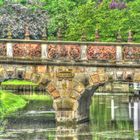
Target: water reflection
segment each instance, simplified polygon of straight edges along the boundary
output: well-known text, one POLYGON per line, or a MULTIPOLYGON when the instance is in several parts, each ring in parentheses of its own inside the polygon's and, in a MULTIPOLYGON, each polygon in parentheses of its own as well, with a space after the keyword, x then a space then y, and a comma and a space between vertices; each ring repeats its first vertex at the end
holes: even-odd
POLYGON ((57 126, 57 128, 55 140, 92 140, 92 135, 90 131, 90 128, 88 123, 84 123, 86 124, 82 124, 75 126, 70 126, 72 127, 68 126, 64 125, 66 126, 57 126))
POLYGON ((125 139, 127 138, 123 135, 126 134, 128 140, 129 139, 135 139, 135 140, 139 139, 139 136, 138 135, 140 131, 140 98, 139 96, 135 97, 131 96, 126 96, 120 95, 122 96, 94 96, 92 105, 91 106, 91 114, 90 114, 92 126, 92 132, 96 132, 102 135, 103 137, 101 138, 107 138, 111 137, 115 139, 116 138, 114 133, 116 133, 121 136, 117 139, 125 139))
POLYGON ((125 97, 125 99, 123 99, 122 95, 121 98, 122 96, 122 101, 119 103, 114 101, 117 99, 113 99, 116 97, 112 97, 111 100, 111 120, 123 120, 121 121, 125 120, 132 121, 134 126, 134 131, 136 131, 140 130, 140 98, 138 97, 125 97), (121 112, 122 110, 122 114, 121 112), (128 100, 130 101, 127 101, 128 100))
MULTIPOLYGON (((40 111, 39 109, 37 114, 32 120, 28 118, 31 113, 29 113, 32 109, 38 109, 36 108, 31 108, 31 105, 29 105, 28 109, 22 111, 26 114, 28 113, 29 114, 24 116, 20 118, 20 121, 18 117, 8 121, 10 122, 8 124, 6 127, 5 133, 0 134, 0 140, 6 139, 11 140, 139 140, 140 138, 140 97, 126 96, 117 96, 113 95, 115 96, 94 96, 93 99, 92 104, 90 108, 90 123, 75 125, 71 125, 69 124, 61 126, 56 124, 51 121, 48 120, 44 112, 41 115, 41 117, 38 117, 40 111), (44 117, 42 117, 43 114, 44 117), (41 119, 43 118, 44 120, 41 119)), ((40 103, 38 102, 34 102, 34 104, 39 105, 40 103)), ((46 105, 45 101, 44 103, 44 107, 46 105)), ((41 106, 43 105, 42 103, 41 106)))

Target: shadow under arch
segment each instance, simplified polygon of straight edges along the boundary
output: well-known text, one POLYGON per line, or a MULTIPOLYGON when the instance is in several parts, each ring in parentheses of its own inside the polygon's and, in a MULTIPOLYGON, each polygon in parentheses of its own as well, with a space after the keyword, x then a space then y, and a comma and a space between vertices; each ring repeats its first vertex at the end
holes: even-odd
POLYGON ((77 111, 78 115, 77 120, 78 123, 81 123, 89 121, 89 115, 90 105, 92 101, 92 96, 93 96, 95 91, 100 87, 105 85, 105 83, 100 83, 95 85, 89 86, 87 87, 84 92, 83 92, 78 100, 78 105, 79 103, 77 111))

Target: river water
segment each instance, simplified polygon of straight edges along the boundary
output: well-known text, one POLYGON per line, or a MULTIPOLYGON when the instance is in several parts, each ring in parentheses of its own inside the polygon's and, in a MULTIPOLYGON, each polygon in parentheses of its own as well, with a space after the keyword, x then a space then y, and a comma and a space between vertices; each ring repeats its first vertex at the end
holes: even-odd
POLYGON ((74 125, 67 124, 62 126, 57 125, 54 120, 55 113, 52 108, 47 106, 45 102, 35 101, 31 101, 26 108, 11 115, 6 121, 4 128, 4 132, 0 134, 0 140, 139 140, 140 138, 140 97, 137 97, 125 95, 96 95, 93 98, 92 103, 90 109, 90 122, 82 124, 74 125))

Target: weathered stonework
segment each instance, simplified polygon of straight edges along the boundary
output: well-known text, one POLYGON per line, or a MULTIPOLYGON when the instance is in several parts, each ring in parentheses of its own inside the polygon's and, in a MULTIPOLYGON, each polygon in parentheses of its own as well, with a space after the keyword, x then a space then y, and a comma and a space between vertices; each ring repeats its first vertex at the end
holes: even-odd
POLYGON ((36 72, 41 74, 44 73, 44 75, 47 71, 47 67, 45 66, 37 66, 36 71, 36 72))
POLYGON ((13 47, 13 56, 15 57, 28 58, 32 58, 41 57, 41 48, 40 44, 29 44, 25 43, 27 44, 20 43, 18 44, 14 44, 13 47))
POLYGON ((125 46, 124 49, 124 59, 127 60, 131 61, 134 60, 139 60, 140 58, 140 47, 136 47, 134 46, 130 47, 129 45, 129 47, 125 46))
POLYGON ((60 97, 60 93, 59 92, 56 88, 53 83, 49 83, 47 87, 47 89, 51 96, 55 99, 55 98, 59 98, 60 97))
MULTIPOLYGON (((130 84, 133 89, 133 82, 140 83, 140 75, 139 71, 140 67, 139 55, 140 49, 139 50, 140 43, 124 43, 92 42, 65 42, 59 41, 57 42, 25 40, 1 40, 0 49, 0 54, 2 58, 0 61, 2 64, 0 67, 0 76, 1 82, 3 79, 14 78, 21 78, 32 81, 38 85, 40 89, 44 88, 52 97, 54 102, 53 106, 57 113, 56 117, 57 121, 68 121, 74 120, 78 121, 87 119, 89 116, 89 108, 91 101, 91 99, 95 91, 100 92, 125 92, 130 93, 130 84)), ((11 88, 10 86, 7 88, 11 88)))
POLYGON ((90 60, 98 60, 96 61, 101 60, 115 60, 116 58, 116 48, 113 46, 95 46, 89 45, 87 51, 87 58, 90 60))
POLYGON ((53 59, 62 59, 69 60, 73 59, 71 60, 76 60, 80 59, 80 57, 81 49, 79 45, 60 45, 62 44, 58 45, 54 45, 52 44, 48 46, 48 58, 53 59))
POLYGON ((40 75, 38 74, 33 73, 31 79, 32 82, 37 83, 38 83, 38 82, 40 79, 40 75))
POLYGON ((33 73, 31 72, 26 72, 25 75, 25 80, 30 80, 32 76, 33 73))
POLYGON ((6 44, 4 43, 0 43, 0 55, 1 57, 6 56, 6 44))
POLYGON ((134 75, 134 81, 136 82, 140 82, 140 72, 136 73, 134 75))

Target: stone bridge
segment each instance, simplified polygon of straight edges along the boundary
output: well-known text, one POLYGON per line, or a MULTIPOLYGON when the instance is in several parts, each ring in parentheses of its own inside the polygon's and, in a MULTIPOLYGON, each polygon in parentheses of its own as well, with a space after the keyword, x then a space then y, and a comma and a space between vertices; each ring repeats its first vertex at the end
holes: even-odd
POLYGON ((111 42, 74 42, 56 41, 34 40, 24 40, 4 39, 0 39, 0 77, 1 81, 5 79, 14 78, 21 78, 32 81, 36 83, 41 87, 46 89, 53 98, 53 105, 56 112, 56 118, 58 122, 72 121, 74 120, 77 122, 88 120, 89 116, 89 107, 91 102, 91 98, 96 90, 99 92, 112 92, 128 93, 133 92, 133 83, 140 83, 140 44, 128 42, 129 43, 111 42))

